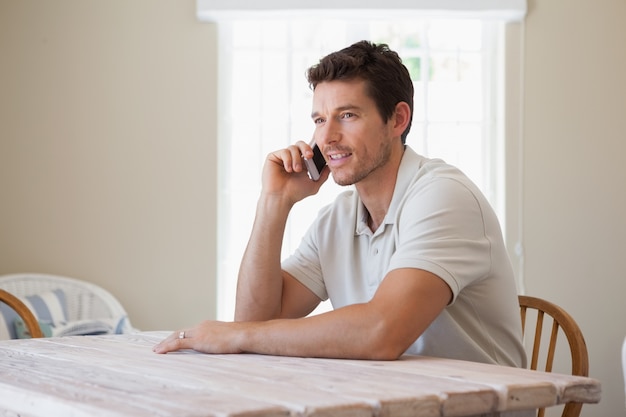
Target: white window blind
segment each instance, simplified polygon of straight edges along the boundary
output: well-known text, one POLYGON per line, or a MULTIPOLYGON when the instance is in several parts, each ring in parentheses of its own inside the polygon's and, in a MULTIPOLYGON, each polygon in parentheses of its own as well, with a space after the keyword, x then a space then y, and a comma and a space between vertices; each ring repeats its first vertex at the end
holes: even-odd
MULTIPOLYGON (((443 159, 461 168, 474 180, 487 196, 503 221, 504 216, 502 110, 502 21, 490 19, 411 17, 360 18, 340 19, 334 18, 308 17, 231 19, 219 20, 219 76, 218 239, 218 320, 231 320, 233 316, 236 282, 239 264, 252 227, 256 203, 260 190, 260 176, 265 157, 270 151, 284 147, 298 140, 309 140, 314 126, 309 118, 312 94, 305 79, 305 70, 322 56, 362 39, 386 43, 400 54, 411 73, 416 90, 413 126, 406 142, 420 154, 443 159)), ((292 211, 284 238, 283 258, 293 251, 319 209, 345 189, 336 185, 330 178, 317 195, 300 202, 292 211)), ((199 6, 218 2, 199 1, 199 6)), ((226 2, 232 9, 239 2, 226 2)))
POLYGON ((229 19, 270 18, 303 16, 328 18, 332 17, 344 19, 380 17, 389 18, 426 17, 449 18, 496 19, 502 21, 519 21, 523 19, 527 10, 527 0, 388 0, 384 1, 374 0, 318 0, 314 2, 301 0, 264 0, 260 1, 242 0, 197 0, 197 14, 200 19, 208 21, 221 21, 229 19))

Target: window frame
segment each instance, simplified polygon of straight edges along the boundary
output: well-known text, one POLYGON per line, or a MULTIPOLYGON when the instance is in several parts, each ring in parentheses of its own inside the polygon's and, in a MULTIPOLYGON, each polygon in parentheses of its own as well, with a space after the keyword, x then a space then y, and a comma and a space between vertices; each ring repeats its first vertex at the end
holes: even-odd
MULTIPOLYGON (((516 93, 510 94, 512 84, 509 79, 509 73, 513 73, 512 79, 521 80, 521 71, 515 71, 515 64, 521 63, 521 45, 508 37, 519 38, 515 29, 511 29, 509 24, 504 29, 506 33, 499 38, 503 41, 493 48, 504 49, 505 60, 502 64, 507 72, 507 79, 502 82, 506 84, 500 93, 490 90, 490 101, 504 100, 503 111, 493 116, 499 119, 506 119, 506 123, 500 120, 500 128, 496 128, 498 123, 490 124, 491 128, 498 131, 489 133, 501 138, 496 145, 500 149, 490 156, 495 159, 498 152, 505 152, 504 165, 499 167, 501 173, 497 175, 487 174, 489 178, 497 180, 499 175, 504 177, 498 186, 501 192, 500 204, 503 210, 499 210, 500 219, 507 236, 507 244, 512 248, 511 252, 518 275, 518 287, 523 288, 523 255, 520 237, 521 231, 521 221, 519 217, 520 210, 509 210, 509 207, 519 207, 520 195, 514 196, 503 191, 511 186, 522 187, 518 180, 521 164, 518 160, 509 167, 513 149, 521 150, 520 139, 521 133, 515 131, 514 125, 520 125, 521 111, 520 98, 516 93), (507 135, 506 144, 504 140, 504 131, 507 135)), ((226 320, 232 319, 232 313, 225 313, 224 304, 234 306, 234 292, 230 291, 223 291, 224 280, 236 279, 236 274, 232 264, 229 273, 225 273, 222 263, 224 258, 218 252, 218 282, 217 319, 226 320)), ((225 247, 232 247, 232 242, 224 242, 224 238, 228 236, 222 229, 224 222, 220 221, 218 225, 219 252, 225 247)), ((218 134, 221 139, 228 134, 229 124, 224 121, 223 115, 218 115, 219 124, 218 129, 218 134)), ((226 186, 223 182, 224 178, 220 170, 218 191, 221 197, 226 186)), ((223 153, 223 147, 218 145, 218 163, 229 156, 223 153)), ((228 70, 224 66, 224 60, 219 59, 220 74, 228 70)), ((226 27, 229 22, 222 22, 227 24, 220 25, 220 43, 223 39, 224 33, 222 29, 226 27)), ((229 103, 220 88, 220 103, 229 103)), ((222 206, 218 210, 218 218, 222 218, 224 210, 222 206)), ((258 166, 256 171, 258 179, 262 166, 258 166)), ((253 192, 255 202, 258 194, 253 192)), ((519 24, 513 24, 514 27, 519 27, 519 24)), ((247 229, 249 234, 251 223, 247 229)))

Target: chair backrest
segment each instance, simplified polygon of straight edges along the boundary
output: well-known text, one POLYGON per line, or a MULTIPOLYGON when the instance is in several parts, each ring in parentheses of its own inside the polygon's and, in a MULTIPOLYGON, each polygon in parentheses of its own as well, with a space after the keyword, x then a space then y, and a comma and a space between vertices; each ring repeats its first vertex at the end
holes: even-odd
MULTIPOLYGON (((126 333, 134 331, 123 306, 111 293, 99 286, 92 283, 72 278, 46 274, 21 273, 0 276, 0 288, 23 300, 44 294, 47 298, 52 292, 62 301, 57 301, 55 306, 61 306, 64 327, 56 326, 51 335, 94 334, 105 328, 116 333, 126 333)), ((41 327, 44 335, 51 332, 41 327)), ((37 318, 39 313, 31 308, 37 318)), ((55 316, 58 320, 59 313, 55 316)), ((28 302, 23 302, 28 306, 28 302)))
MULTIPOLYGON (((536 297, 520 295, 519 300, 523 332, 525 332, 528 309, 537 311, 536 317, 535 328, 531 358, 530 369, 537 370, 541 348, 544 320, 547 315, 552 323, 546 353, 545 367, 544 372, 551 372, 553 366, 559 327, 567 338, 571 355, 572 375, 587 376, 589 371, 588 352, 582 332, 574 319, 565 310, 553 303, 536 297)), ((563 410, 562 417, 578 417, 582 407, 582 403, 567 403, 563 410)), ((538 417, 543 417, 545 410, 541 408, 538 412, 538 417)))
POLYGON ((31 337, 36 338, 44 337, 36 317, 33 314, 25 304, 21 300, 10 293, 0 288, 0 302, 4 303, 11 308, 21 317, 30 333, 31 337))

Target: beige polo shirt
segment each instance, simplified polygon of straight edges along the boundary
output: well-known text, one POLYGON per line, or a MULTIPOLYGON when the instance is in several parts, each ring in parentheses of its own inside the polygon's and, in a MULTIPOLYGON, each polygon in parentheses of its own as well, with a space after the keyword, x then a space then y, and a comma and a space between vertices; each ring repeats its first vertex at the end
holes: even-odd
POLYGON ((453 301, 405 353, 445 357, 525 367, 526 360, 521 338, 519 307, 513 274, 496 215, 481 192, 461 171, 441 161, 422 157, 407 146, 400 166, 395 189, 387 215, 378 230, 372 232, 367 225, 367 213, 356 191, 350 190, 338 196, 334 203, 323 208, 305 235, 298 249, 283 262, 283 268, 323 300, 329 298, 334 308, 369 301, 388 272, 398 268, 416 268, 432 272, 447 283, 453 294, 453 301))

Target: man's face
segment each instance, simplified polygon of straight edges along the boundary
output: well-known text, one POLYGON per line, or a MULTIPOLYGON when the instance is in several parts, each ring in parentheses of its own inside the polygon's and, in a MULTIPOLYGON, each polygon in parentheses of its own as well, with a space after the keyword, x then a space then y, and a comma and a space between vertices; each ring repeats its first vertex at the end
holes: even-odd
POLYGON ((312 118, 315 125, 314 137, 326 160, 336 183, 340 185, 348 185, 355 184, 369 177, 377 175, 388 160, 391 152, 392 137, 390 125, 384 122, 373 100, 365 92, 365 81, 360 80, 323 82, 317 85, 314 92, 312 118))

